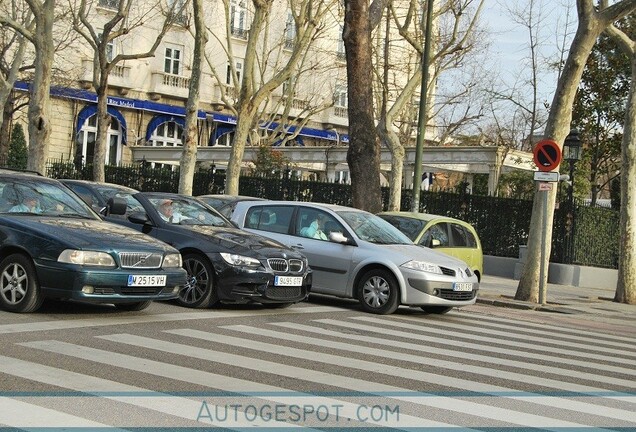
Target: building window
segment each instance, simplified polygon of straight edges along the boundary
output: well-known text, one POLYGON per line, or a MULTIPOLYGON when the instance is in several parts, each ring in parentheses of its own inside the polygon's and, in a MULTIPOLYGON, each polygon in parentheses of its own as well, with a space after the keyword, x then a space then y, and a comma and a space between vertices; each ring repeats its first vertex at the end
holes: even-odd
MULTIPOLYGON (((97 133, 97 115, 95 114, 88 118, 81 129, 77 139, 77 145, 76 160, 81 160, 83 164, 92 164, 95 152, 95 145, 97 133)), ((116 118, 111 116, 109 128, 107 134, 106 163, 110 165, 118 165, 121 161, 123 131, 120 123, 116 118)))
POLYGON ((166 47, 165 51, 164 70, 165 73, 176 75, 180 75, 181 67, 181 51, 179 48, 171 47, 166 47))
POLYGON ((120 0, 99 0, 98 4, 101 8, 102 7, 110 9, 117 10, 119 7, 120 0))
MULTIPOLYGON (((226 77, 226 84, 230 86, 235 85, 233 84, 232 73, 231 64, 229 63, 227 64, 226 77)), ((236 63, 235 67, 237 76, 237 83, 241 83, 241 78, 242 66, 243 64, 241 60, 237 60, 236 63)))
POLYGON ((232 0, 230 7, 230 31, 233 36, 243 39, 247 39, 246 20, 247 16, 247 12, 244 0, 232 0))
POLYGON ((288 12, 287 20, 285 30, 285 49, 293 49, 296 36, 296 28, 294 18, 292 12, 288 12))
POLYGON ((172 120, 161 124, 156 128, 151 137, 150 142, 150 146, 161 146, 159 147, 168 146, 173 147, 182 145, 183 127, 172 120))
POLYGON ((340 84, 336 86, 334 93, 334 106, 339 107, 346 108, 348 105, 347 92, 347 88, 345 84, 340 84))
POLYGON ((339 31, 337 39, 337 49, 336 53, 338 61, 345 61, 346 59, 346 54, 344 42, 342 35, 343 35, 343 29, 344 29, 343 25, 339 25, 339 31))
MULTIPOLYGON (((183 128, 182 126, 174 121, 168 121, 158 125, 152 134, 147 145, 162 147, 175 147, 182 146, 183 128)), ((153 163, 151 165, 152 168, 166 168, 174 171, 178 165, 153 163)))
POLYGON ((167 3, 168 7, 171 12, 172 24, 181 25, 187 25, 188 19, 185 8, 185 0, 168 0, 167 3))
MULTIPOLYGON (((107 43, 106 48, 106 58, 108 62, 111 62, 115 56, 116 55, 114 41, 112 40, 107 43)), ((99 36, 100 40, 101 40, 103 33, 100 32, 98 36, 99 36)))

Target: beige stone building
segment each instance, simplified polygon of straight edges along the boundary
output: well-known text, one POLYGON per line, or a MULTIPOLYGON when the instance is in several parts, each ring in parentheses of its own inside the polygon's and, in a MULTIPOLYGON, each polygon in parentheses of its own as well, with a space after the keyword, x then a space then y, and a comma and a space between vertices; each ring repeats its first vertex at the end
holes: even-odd
MULTIPOLYGON (((109 164, 131 163, 133 156, 132 148, 139 146, 180 146, 192 63, 193 25, 189 4, 184 4, 152 57, 120 61, 109 74, 108 110, 111 116, 108 138, 107 160, 109 164)), ((306 57, 291 81, 276 89, 261 108, 261 121, 256 128, 255 141, 268 140, 274 145, 281 141, 279 124, 285 126, 283 133, 294 137, 285 145, 330 145, 347 143, 347 101, 344 47, 341 38, 342 27, 337 18, 343 14, 339 1, 329 1, 330 12, 306 57)), ((210 31, 202 82, 199 118, 200 146, 230 146, 236 117, 233 105, 237 100, 246 52, 248 33, 252 15, 249 0, 227 0, 227 12, 223 1, 210 0, 205 3, 206 22, 210 31)), ((50 144, 49 159, 91 162, 97 129, 96 118, 96 95, 92 84, 94 52, 86 40, 77 35, 73 44, 56 54, 57 70, 64 71, 51 89, 53 130, 50 144)), ((274 2, 266 34, 262 36, 257 54, 260 67, 256 82, 264 80, 286 61, 295 43, 295 29, 288 2, 274 2)), ((132 54, 146 52, 156 40, 170 4, 145 0, 128 14, 129 32, 109 44, 107 56, 112 60, 119 54, 132 54)), ((119 4, 119 0, 94 0, 88 3, 91 24, 97 32, 113 17, 119 4)), ((29 83, 26 79, 16 84, 16 91, 27 91, 29 83)), ((71 22, 59 21, 57 27, 73 32, 71 22)))

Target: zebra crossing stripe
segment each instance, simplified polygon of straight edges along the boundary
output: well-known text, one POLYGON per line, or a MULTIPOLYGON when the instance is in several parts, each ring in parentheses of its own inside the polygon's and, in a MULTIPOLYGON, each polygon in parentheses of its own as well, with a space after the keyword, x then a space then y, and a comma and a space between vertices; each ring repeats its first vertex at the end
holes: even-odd
MULTIPOLYGON (((202 408, 202 402, 162 393, 113 381, 13 358, 0 355, 0 372, 6 374, 79 392, 89 395, 127 404, 137 407, 188 420, 196 427, 196 415, 202 408)), ((237 416, 234 422, 232 418, 223 424, 224 429, 239 429, 247 427, 271 427, 284 428, 295 427, 291 424, 274 420, 268 421, 247 421, 244 416, 237 416)), ((15 427, 32 426, 25 423, 23 418, 16 417, 15 427)), ((73 423, 65 422, 66 418, 60 413, 60 425, 71 427, 73 423)), ((213 411, 218 409, 212 404, 207 404, 207 409, 213 411)), ((6 419, 1 409, 4 405, 0 405, 0 420, 6 419)), ((39 412, 40 406, 37 411, 32 409, 30 413, 39 412)), ((55 418, 55 414, 50 414, 55 418)))
POLYGON ((588 338, 592 338, 595 341, 601 341, 604 343, 616 343, 622 346, 621 342, 627 342, 627 347, 634 348, 634 338, 632 337, 595 332, 586 329, 584 330, 578 328, 562 327, 557 329, 551 324, 543 324, 527 321, 521 322, 507 318, 490 315, 484 316, 467 318, 458 314, 446 315, 454 320, 461 320, 468 323, 473 323, 477 320, 488 325, 498 326, 500 323, 509 324, 513 329, 517 330, 521 328, 528 331, 538 331, 544 334, 554 334, 555 329, 568 338, 574 335, 581 335, 588 338))
MULTIPOLYGON (((428 358, 418 355, 412 355, 386 351, 357 345, 307 337, 296 337, 287 334, 244 326, 230 326, 230 328, 241 327, 243 332, 290 341, 299 342, 321 348, 333 348, 357 353, 413 362, 419 365, 424 364, 434 365, 435 369, 445 367, 452 370, 462 370, 495 378, 499 377, 505 379, 559 389, 558 390, 585 393, 607 393, 606 390, 574 384, 563 383, 553 380, 473 366, 468 367, 463 364, 428 358)), ((509 388, 477 383, 463 379, 456 379, 415 370, 384 365, 381 373, 424 382, 460 388, 463 391, 472 391, 491 394, 499 397, 503 394, 509 394, 508 398, 579 412, 598 412, 598 405, 559 397, 549 397, 524 391, 523 396, 514 396, 515 391, 509 388)), ((281 346, 189 329, 166 331, 181 336, 192 337, 216 343, 220 343, 277 354, 281 353, 281 346)), ((283 351, 284 355, 323 363, 364 370, 372 368, 375 363, 358 359, 354 362, 335 355, 312 352, 285 346, 283 351)), ((601 416, 636 423, 636 412, 604 407, 601 416)), ((628 401, 636 404, 636 397, 628 397, 628 401)))
POLYGON ((599 341, 592 338, 578 338, 588 343, 582 343, 569 341, 560 334, 547 332, 542 336, 538 336, 526 334, 520 334, 513 336, 510 330, 518 332, 518 327, 510 326, 500 326, 501 329, 484 328, 476 327, 474 323, 468 324, 460 324, 452 322, 446 322, 439 320, 428 320, 424 321, 406 317, 392 317, 388 319, 397 322, 404 322, 419 323, 419 328, 423 330, 430 331, 435 328, 440 328, 449 329, 454 331, 463 330, 473 333, 485 334, 492 337, 497 336, 512 337, 517 337, 522 338, 526 341, 533 341, 541 343, 556 344, 562 347, 566 347, 576 349, 582 349, 586 351, 601 352, 607 355, 616 355, 620 356, 635 357, 632 361, 636 362, 636 353, 632 356, 625 351, 636 348, 633 344, 620 344, 615 349, 604 346, 599 346, 599 341))
MULTIPOLYGON (((359 410, 361 405, 347 400, 318 396, 260 383, 171 364, 109 351, 52 340, 18 343, 23 346, 112 366, 114 363, 117 367, 170 379, 208 387, 224 392, 248 395, 284 404, 292 404, 302 400, 304 404, 312 406, 340 406, 340 416, 345 419, 357 419, 359 410)), ((399 418, 399 423, 382 421, 371 418, 364 419, 369 424, 394 428, 459 428, 461 426, 400 413, 399 418)), ((211 351, 214 362, 220 362, 230 354, 211 351)), ((183 354, 183 349, 180 345, 178 354, 183 354)), ((161 346, 160 341, 155 341, 157 346, 161 346)), ((356 424, 347 422, 347 427, 356 424)), ((462 431, 471 429, 461 428, 462 431)), ((258 358, 253 361, 259 362, 258 358)))
POLYGON ((8 334, 39 331, 62 330, 91 327, 99 327, 121 325, 176 321, 235 318, 240 317, 256 316, 305 314, 331 312, 351 312, 341 308, 325 306, 302 306, 283 310, 278 309, 274 310, 241 311, 225 310, 207 310, 161 314, 126 316, 119 317, 110 315, 102 317, 68 320, 56 320, 28 323, 21 322, 17 323, 0 325, 0 334, 8 334))
MULTIPOLYGON (((28 428, 90 428, 94 429, 103 428, 110 428, 110 426, 97 422, 37 405, 24 402, 20 400, 12 398, 0 396, 0 423, 8 427, 21 429, 28 428)), ((113 428, 112 431, 124 431, 121 429, 117 429, 113 428)))
MULTIPOLYGON (((380 392, 409 392, 405 389, 350 377, 287 365, 281 368, 279 363, 196 347, 127 334, 115 334, 97 337, 111 341, 200 359, 287 377, 329 385, 333 385, 350 390, 373 394, 380 392)), ((434 395, 428 397, 391 396, 392 399, 402 400, 426 406, 454 411, 479 417, 529 427, 537 427, 553 430, 561 430, 565 427, 590 427, 576 423, 463 400, 434 395)), ((354 361, 336 356, 312 352, 300 354, 287 346, 282 354, 280 348, 272 345, 278 354, 314 361, 318 361, 346 367, 361 368, 366 371, 381 374, 391 370, 391 375, 413 379, 417 376, 436 380, 436 375, 410 370, 404 370, 358 359, 354 361)), ((453 382, 465 384, 463 390, 483 393, 505 391, 509 389, 483 384, 470 383, 465 380, 449 379, 442 385, 452 385, 461 389, 461 385, 454 385, 453 382)), ((205 340, 224 343, 225 338, 209 333, 190 330, 188 335, 197 334, 205 335, 205 340)), ((250 349, 256 349, 253 341, 249 341, 250 349)), ((230 338, 234 343, 238 338, 230 338)))
MULTIPOLYGON (((383 346, 410 350, 425 353, 429 355, 440 355, 456 358, 470 362, 472 369, 474 363, 488 363, 500 366, 513 367, 541 373, 546 373, 591 381, 601 382, 607 385, 623 386, 628 388, 634 385, 634 380, 627 380, 605 375, 601 375, 580 371, 575 371, 563 368, 538 364, 533 362, 513 360, 465 352, 461 350, 443 349, 432 346, 394 340, 385 338, 373 337, 334 331, 315 326, 311 326, 290 322, 274 322, 268 324, 288 329, 328 336, 360 342, 367 342, 383 346)), ((221 328, 238 329, 243 326, 225 326, 221 328)), ((263 329, 259 329, 258 335, 264 335, 263 329)), ((292 334, 285 333, 288 338, 292 334)), ((434 360, 439 366, 438 360, 434 360)))
MULTIPOLYGON (((587 368, 598 369, 606 372, 636 376, 636 370, 610 365, 597 365, 588 361, 583 361, 571 358, 563 358, 546 354, 540 354, 528 351, 513 349, 503 348, 490 344, 485 349, 484 345, 451 339, 451 334, 446 338, 390 329, 383 325, 380 332, 385 336, 391 336, 405 338, 422 342, 443 344, 444 346, 455 347, 461 349, 472 349, 482 351, 486 349, 490 353, 517 357, 521 357, 525 361, 529 360, 546 361, 550 363, 563 364, 569 366, 578 366, 587 368)), ((374 333, 378 333, 378 326, 365 325, 361 323, 344 322, 331 319, 317 319, 313 322, 341 327, 374 333)))
MULTIPOLYGON (((471 333, 468 337, 473 341, 478 341, 486 343, 489 351, 492 351, 497 345, 501 345, 514 348, 517 352, 521 349, 541 351, 547 354, 552 358, 558 354, 566 357, 568 363, 573 362, 572 356, 587 358, 589 361, 582 362, 588 367, 590 367, 590 360, 597 360, 623 364, 631 367, 630 375, 636 373, 633 369, 634 360, 631 360, 605 356, 599 354, 578 352, 574 350, 566 349, 562 349, 555 347, 546 347, 540 345, 494 338, 476 335, 471 333)), ((370 317, 362 316, 350 317, 357 322, 349 326, 359 327, 357 323, 361 321, 367 323, 376 325, 368 328, 377 329, 377 325, 381 323, 383 332, 390 331, 386 325, 400 326, 398 327, 403 330, 414 330, 424 332, 431 330, 419 325, 411 325, 404 323, 397 323, 392 320, 382 320, 370 317)), ((418 337, 419 339, 420 334, 408 333, 413 338, 418 337)), ((480 350, 484 350, 484 345, 480 345, 480 350)), ((325 322, 322 320, 315 320, 318 322, 325 322)), ((604 364, 601 368, 607 368, 604 364)), ((444 342, 449 342, 445 338, 444 342)))

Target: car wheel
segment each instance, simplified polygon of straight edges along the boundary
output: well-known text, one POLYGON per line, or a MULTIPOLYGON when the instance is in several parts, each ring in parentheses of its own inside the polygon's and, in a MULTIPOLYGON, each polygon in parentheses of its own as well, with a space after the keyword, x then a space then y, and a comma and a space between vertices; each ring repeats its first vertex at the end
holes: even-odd
POLYGON ((0 304, 6 311, 28 313, 37 310, 41 305, 43 301, 34 265, 29 258, 21 254, 12 254, 0 262, 0 304))
POLYGON ((143 310, 150 306, 150 304, 153 302, 149 301, 139 301, 141 302, 123 303, 116 303, 115 306, 118 309, 124 311, 138 311, 143 310))
POLYGON ((453 309, 453 307, 443 306, 434 306, 430 305, 432 306, 421 306, 421 309, 425 312, 431 314, 445 314, 449 312, 453 309))
POLYGON ((397 282, 392 274, 386 270, 378 269, 374 269, 364 274, 360 279, 358 286, 358 297, 363 309, 368 312, 379 314, 391 314, 399 307, 399 291, 397 282))
POLYGON ((183 260, 183 266, 187 273, 186 283, 179 293, 178 303, 184 306, 194 308, 203 308, 211 306, 218 302, 218 296, 214 284, 214 274, 211 266, 208 260, 201 256, 196 254, 186 254, 183 260))

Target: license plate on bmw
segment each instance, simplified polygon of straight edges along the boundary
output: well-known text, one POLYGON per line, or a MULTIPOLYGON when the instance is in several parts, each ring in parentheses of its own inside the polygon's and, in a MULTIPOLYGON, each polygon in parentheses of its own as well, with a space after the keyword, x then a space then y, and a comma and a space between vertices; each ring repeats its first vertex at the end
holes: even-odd
POLYGON ((457 282, 453 284, 453 291, 472 291, 473 289, 473 284, 469 282, 461 282, 457 283, 457 282))
POLYGON ((160 287, 166 285, 166 275, 128 275, 128 286, 135 287, 160 287))
POLYGON ((302 286, 303 279, 302 277, 294 276, 275 276, 274 285, 277 286, 302 286))

